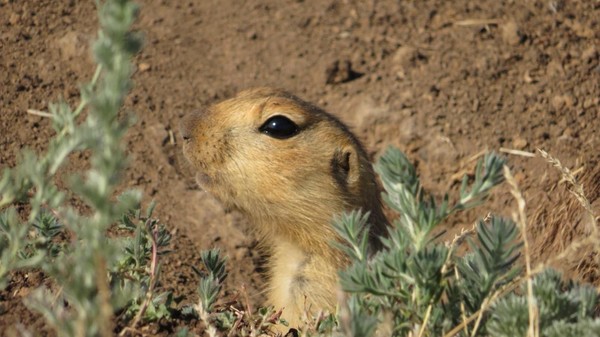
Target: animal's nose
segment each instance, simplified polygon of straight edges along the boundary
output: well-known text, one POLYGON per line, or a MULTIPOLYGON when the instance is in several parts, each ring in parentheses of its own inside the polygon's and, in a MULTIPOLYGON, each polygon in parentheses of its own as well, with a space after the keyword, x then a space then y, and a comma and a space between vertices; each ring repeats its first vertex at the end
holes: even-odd
POLYGON ((200 119, 200 112, 194 112, 188 114, 181 120, 180 125, 180 132, 181 136, 185 141, 189 140, 193 137, 193 133, 200 119))

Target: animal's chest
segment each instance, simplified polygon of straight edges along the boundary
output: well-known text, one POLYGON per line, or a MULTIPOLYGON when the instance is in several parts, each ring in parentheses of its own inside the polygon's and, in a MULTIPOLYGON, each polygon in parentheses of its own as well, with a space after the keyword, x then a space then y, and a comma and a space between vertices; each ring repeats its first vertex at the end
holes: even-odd
POLYGON ((297 305, 297 301, 305 296, 306 289, 309 282, 309 269, 310 255, 305 253, 293 245, 288 243, 282 243, 275 247, 272 257, 271 283, 272 293, 277 300, 282 306, 297 305))

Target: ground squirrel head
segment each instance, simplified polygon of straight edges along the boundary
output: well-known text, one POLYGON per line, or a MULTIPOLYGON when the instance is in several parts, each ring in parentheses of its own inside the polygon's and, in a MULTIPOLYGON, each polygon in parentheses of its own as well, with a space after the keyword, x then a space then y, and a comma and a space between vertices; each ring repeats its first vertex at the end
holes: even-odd
POLYGON ((322 226, 330 223, 333 216, 346 210, 359 209, 372 212, 379 222, 383 219, 373 170, 365 151, 357 140, 340 121, 322 110, 284 91, 270 88, 259 88, 241 92, 236 96, 188 116, 182 123, 182 135, 184 139, 184 153, 197 172, 198 183, 227 207, 237 209, 251 218, 263 234, 309 242, 314 239, 315 231, 324 231, 322 237, 330 237, 325 232, 333 231, 331 226, 322 226))

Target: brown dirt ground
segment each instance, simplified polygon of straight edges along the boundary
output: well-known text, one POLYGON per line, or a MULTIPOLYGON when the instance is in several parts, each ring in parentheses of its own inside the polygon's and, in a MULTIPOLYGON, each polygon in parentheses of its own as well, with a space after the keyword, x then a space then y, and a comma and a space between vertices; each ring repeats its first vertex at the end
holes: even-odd
MULTIPOLYGON (((199 250, 218 246, 229 255, 228 293, 234 294, 245 284, 252 299, 258 302, 261 280, 255 242, 244 230, 247 226, 238 213, 228 213, 196 187, 181 153, 178 125, 182 115, 248 87, 268 85, 285 88, 339 116, 351 126, 375 157, 388 145, 399 146, 417 164, 426 186, 439 195, 458 182, 454 173, 472 171, 472 157, 482 151, 506 148, 535 152, 535 148, 544 148, 576 172, 597 214, 600 210, 599 138, 600 116, 600 3, 596 1, 468 1, 390 1, 326 0, 322 1, 145 0, 137 26, 145 34, 145 47, 136 60, 135 86, 126 106, 139 118, 126 139, 131 161, 124 178, 125 186, 143 190, 146 200, 158 201, 156 213, 172 230, 174 252, 164 259, 162 286, 195 301, 196 278, 190 266, 199 264, 199 250)), ((88 44, 98 29, 93 1, 0 1, 0 167, 14 167, 20 150, 26 146, 42 152, 53 132, 48 120, 25 113, 28 108, 43 110, 61 95, 72 103, 78 100, 78 84, 88 81, 93 70, 88 44)), ((509 155, 510 165, 526 197, 535 261, 543 261, 561 251, 569 242, 585 234, 589 218, 567 189, 558 172, 542 159, 509 155)), ((7 291, 0 292, 0 332, 26 327, 37 335, 47 335, 41 317, 28 311, 20 301, 44 279, 34 272, 16 275, 7 291)), ((517 207, 505 186, 494 193, 488 205, 452 218, 447 227, 454 233, 490 211, 509 216, 517 207)), ((584 246, 555 264, 572 277, 600 284, 600 277, 592 261, 592 249, 584 246)), ((147 336, 170 334, 172 327, 153 324, 140 328, 147 336)), ((85 166, 84 154, 72 158, 70 166, 75 169, 85 166)), ((201 327, 191 323, 192 331, 199 332, 201 327)))

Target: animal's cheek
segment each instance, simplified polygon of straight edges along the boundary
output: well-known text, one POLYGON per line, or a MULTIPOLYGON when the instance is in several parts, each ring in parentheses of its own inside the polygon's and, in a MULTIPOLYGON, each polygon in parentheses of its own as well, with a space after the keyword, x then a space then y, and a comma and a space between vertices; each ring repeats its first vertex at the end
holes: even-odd
POLYGON ((201 160, 206 164, 207 168, 217 171, 221 169, 224 164, 225 160, 222 146, 219 145, 220 141, 212 139, 208 141, 201 145, 199 153, 201 154, 201 160))

